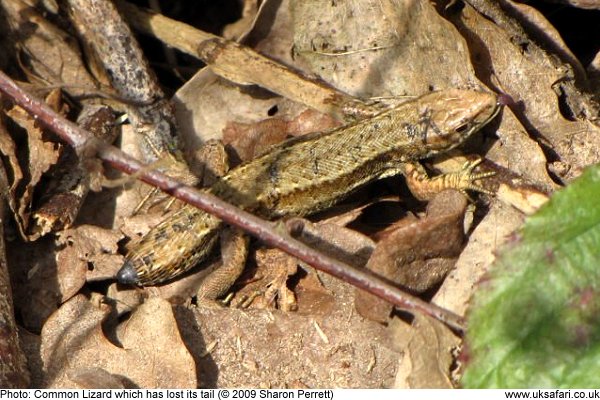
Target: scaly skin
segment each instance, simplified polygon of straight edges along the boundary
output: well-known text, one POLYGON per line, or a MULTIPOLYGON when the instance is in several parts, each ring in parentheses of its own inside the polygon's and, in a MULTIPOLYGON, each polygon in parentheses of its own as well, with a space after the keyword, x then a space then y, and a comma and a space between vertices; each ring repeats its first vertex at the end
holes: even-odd
MULTIPOLYGON (((232 170, 210 188, 209 192, 243 209, 269 219, 290 215, 307 215, 327 208, 343 199, 358 188, 372 181, 405 172, 408 164, 446 152, 460 144, 496 116, 502 103, 495 94, 461 90, 446 90, 428 94, 385 111, 372 117, 326 132, 310 134, 283 142, 266 153, 232 170)), ((130 250, 125 263, 117 277, 121 283, 149 285, 170 280, 193 267, 210 253, 222 228, 222 221, 192 206, 185 206, 155 227, 130 250)), ((463 179, 447 179, 448 184, 441 188, 478 189, 472 181, 482 177, 475 174, 463 179)), ((226 281, 223 286, 231 285, 237 276, 226 281)))

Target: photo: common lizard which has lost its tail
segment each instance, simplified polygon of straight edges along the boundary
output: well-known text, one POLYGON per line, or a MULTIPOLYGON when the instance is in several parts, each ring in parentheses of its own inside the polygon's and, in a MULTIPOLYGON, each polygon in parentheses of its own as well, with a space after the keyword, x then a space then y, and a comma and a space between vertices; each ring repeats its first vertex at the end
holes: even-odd
MULTIPOLYGON (((451 188, 463 191, 467 189, 483 191, 474 181, 489 175, 473 173, 474 162, 456 173, 443 175, 430 179, 416 162, 448 151, 458 145, 493 119, 507 102, 504 96, 488 92, 452 89, 427 94, 384 111, 374 116, 325 132, 314 133, 285 141, 264 154, 233 169, 207 190, 211 193, 243 209, 268 219, 274 219, 288 215, 303 216, 323 210, 339 202, 360 187, 375 180, 399 174, 407 175, 411 191, 419 198, 425 193, 451 188)), ((161 222, 129 249, 125 263, 116 277, 122 284, 153 285, 172 279, 188 270, 206 258, 212 250, 224 225, 219 219, 199 209, 186 205, 161 222)), ((210 297, 216 297, 225 293, 238 277, 240 272, 221 271, 217 287, 211 289, 210 297)))

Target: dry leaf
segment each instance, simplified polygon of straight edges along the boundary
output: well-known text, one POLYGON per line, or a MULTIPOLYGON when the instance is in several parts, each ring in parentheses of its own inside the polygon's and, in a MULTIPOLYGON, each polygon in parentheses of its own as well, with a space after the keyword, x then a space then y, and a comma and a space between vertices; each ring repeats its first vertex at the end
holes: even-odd
POLYGON ((59 305, 78 293, 88 279, 111 279, 123 262, 123 257, 117 253, 117 242, 123 237, 119 233, 94 226, 84 225, 79 227, 61 232, 58 238, 50 237, 27 243, 16 242, 9 249, 10 264, 15 290, 16 306, 23 319, 24 326, 34 332, 39 332, 49 315, 55 311, 59 305))
MULTIPOLYGON (((55 232, 62 229, 70 228, 73 224, 88 193, 88 189, 99 190, 101 182, 105 180, 103 167, 101 161, 90 155, 79 156, 73 148, 65 147, 48 183, 44 196, 40 200, 32 216, 35 222, 33 229, 42 236, 51 231, 55 232)), ((118 133, 115 122, 115 116, 112 110, 106 106, 86 104, 78 117, 77 122, 80 127, 106 143, 112 143, 118 133)))
POLYGON ((23 178, 23 173, 17 157, 17 149, 14 141, 8 132, 4 123, 4 119, 0 119, 0 151, 2 154, 8 161, 4 163, 9 176, 12 180, 9 187, 8 198, 9 204, 13 212, 18 209, 17 200, 17 189, 23 178))
POLYGON ((96 87, 96 83, 89 73, 85 65, 77 43, 74 39, 65 32, 59 29, 33 7, 22 1, 2 1, 2 6, 7 15, 13 37, 22 53, 19 57, 32 82, 40 81, 46 84, 71 86, 67 90, 74 94, 80 94, 96 87))
POLYGON ((65 230, 59 233, 57 242, 62 248, 57 254, 57 278, 61 290, 62 302, 73 296, 82 287, 86 280, 110 279, 114 277, 124 261, 122 256, 117 253, 118 248, 117 244, 123 237, 120 233, 90 225, 84 225, 71 229, 65 230))
POLYGON ((241 161, 247 161, 267 152, 269 148, 290 136, 299 136, 309 132, 326 131, 339 125, 332 118, 312 110, 306 110, 292 120, 288 121, 281 118, 270 118, 259 122, 247 124, 234 122, 229 123, 223 131, 223 142, 232 146, 235 150, 241 161))
POLYGON ((448 327, 433 318, 417 313, 410 329, 403 325, 397 323, 390 326, 394 331, 394 336, 398 337, 402 336, 408 343, 400 363, 394 388, 413 389, 429 388, 444 389, 453 388, 451 377, 451 365, 453 361, 452 349, 459 344, 459 339, 452 333, 448 327))
POLYGON ((453 87, 479 87, 469 60, 469 52, 464 40, 451 24, 440 16, 429 2, 415 1, 383 1, 371 0, 358 3, 347 2, 323 3, 317 0, 291 3, 294 27, 294 53, 306 68, 341 90, 359 97, 415 95, 422 94, 432 90, 453 87))
MULTIPOLYGON (((16 123, 22 127, 26 131, 28 139, 28 156, 26 168, 28 172, 29 179, 25 184, 25 188, 22 193, 21 190, 11 190, 11 194, 9 202, 17 220, 19 229, 24 238, 29 237, 29 218, 34 189, 39 182, 43 174, 48 171, 50 167, 56 163, 59 157, 61 147, 57 144, 43 139, 43 132, 39 127, 35 119, 21 108, 16 106, 6 113, 16 123)), ((14 182, 10 187, 15 187, 23 182, 14 182)), ((38 237, 34 233, 33 237, 38 237)))
MULTIPOLYGON (((584 117, 585 107, 589 107, 583 95, 563 98, 567 103, 561 108, 560 91, 569 89, 568 82, 569 67, 556 62, 557 58, 554 58, 534 44, 521 43, 502 28, 502 21, 496 23, 478 13, 468 5, 462 11, 457 25, 463 27, 462 31, 469 42, 474 53, 474 59, 481 60, 482 68, 496 71, 490 84, 498 87, 504 92, 510 94, 519 106, 514 108, 520 120, 526 120, 535 130, 536 137, 541 137, 566 166, 554 172, 564 179, 571 179, 579 174, 583 167, 600 160, 598 127, 584 117), (570 109, 575 115, 563 115, 562 109, 570 109), (564 84, 565 88, 556 87, 564 84), (582 111, 575 108, 583 107, 582 111)), ((493 161, 506 166, 535 182, 551 188, 555 185, 547 176, 545 158, 539 149, 536 156, 529 145, 518 145, 529 140, 526 131, 514 120, 504 118, 499 133, 500 139, 491 155, 493 161)))
POLYGON ((133 313, 130 319, 121 325, 120 347, 110 342, 104 333, 101 324, 111 311, 110 307, 101 303, 100 296, 94 296, 89 300, 79 294, 63 305, 46 323, 42 332, 41 355, 46 376, 46 387, 65 388, 76 386, 82 373, 92 368, 101 368, 110 374, 119 376, 130 387, 151 388, 196 387, 195 364, 180 337, 170 304, 158 298, 149 299, 133 313))
POLYGON ((487 270, 487 266, 491 264, 495 257, 495 248, 502 245, 507 239, 512 231, 518 228, 522 223, 524 218, 523 214, 501 203, 493 203, 486 218, 478 224, 470 235, 468 243, 461 253, 453 271, 449 275, 431 301, 437 305, 452 311, 460 315, 464 315, 477 282, 481 279, 487 270))
MULTIPOLYGON (((429 203, 426 217, 422 219, 404 219, 386 230, 385 236, 377 245, 367 264, 366 268, 411 292, 422 293, 440 283, 454 266, 456 259, 460 253, 465 238, 463 223, 463 219, 467 204, 465 197, 454 190, 441 192, 429 203)), ((355 303, 358 312, 365 317, 380 322, 386 322, 393 308, 391 304, 371 294, 357 289, 355 303)))

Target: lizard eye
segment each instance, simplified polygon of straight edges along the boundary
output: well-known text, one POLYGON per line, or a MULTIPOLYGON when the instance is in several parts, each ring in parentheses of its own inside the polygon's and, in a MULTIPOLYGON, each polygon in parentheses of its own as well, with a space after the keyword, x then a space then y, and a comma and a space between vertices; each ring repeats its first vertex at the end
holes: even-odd
POLYGON ((456 132, 461 134, 466 132, 469 128, 469 124, 467 123, 463 123, 463 124, 458 126, 455 130, 456 132))

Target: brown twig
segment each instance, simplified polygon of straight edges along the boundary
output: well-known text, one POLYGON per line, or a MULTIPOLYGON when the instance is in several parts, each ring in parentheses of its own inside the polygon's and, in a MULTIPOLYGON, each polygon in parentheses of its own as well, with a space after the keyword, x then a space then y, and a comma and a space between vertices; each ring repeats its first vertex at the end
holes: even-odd
POLYGON ((235 42, 204 32, 193 27, 143 8, 138 7, 125 1, 117 1, 116 5, 134 28, 144 33, 155 37, 172 47, 204 61, 214 73, 228 80, 242 85, 255 84, 287 98, 307 105, 319 111, 333 115, 343 120, 350 111, 360 115, 367 115, 381 110, 377 106, 366 104, 361 100, 340 91, 319 80, 311 79, 292 69, 249 48, 235 42))
POLYGON ((74 147, 78 154, 90 156, 94 154, 113 167, 129 174, 137 174, 140 180, 157 187, 169 194, 216 216, 228 223, 246 231, 268 244, 279 248, 322 271, 330 274, 382 298, 405 310, 422 312, 440 320, 461 333, 464 329, 464 319, 456 314, 403 292, 385 281, 366 272, 349 266, 314 250, 300 242, 280 233, 272 224, 227 203, 214 196, 185 185, 172 178, 150 168, 118 149, 102 142, 89 134, 73 123, 58 115, 42 102, 32 97, 17 86, 8 76, 0 71, 0 89, 16 103, 33 115, 44 125, 74 147))

